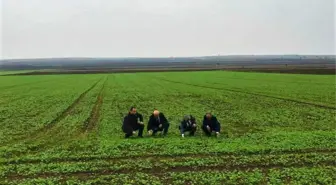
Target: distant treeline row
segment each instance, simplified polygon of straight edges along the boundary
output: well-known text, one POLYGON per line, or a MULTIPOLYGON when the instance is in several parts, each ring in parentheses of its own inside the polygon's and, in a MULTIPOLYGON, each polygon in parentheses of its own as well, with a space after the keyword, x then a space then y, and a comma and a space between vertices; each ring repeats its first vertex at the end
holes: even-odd
POLYGON ((279 65, 289 66, 294 65, 304 65, 322 67, 333 65, 335 65, 335 56, 329 56, 274 56, 273 58, 270 56, 239 56, 235 57, 231 56, 215 56, 213 57, 180 58, 133 58, 107 59, 83 58, 39 59, 2 60, 0 64, 0 69, 7 70, 24 70, 47 69, 68 69, 107 68, 163 68, 207 68, 220 67, 220 68, 233 66, 235 67, 239 66, 241 67, 279 65))

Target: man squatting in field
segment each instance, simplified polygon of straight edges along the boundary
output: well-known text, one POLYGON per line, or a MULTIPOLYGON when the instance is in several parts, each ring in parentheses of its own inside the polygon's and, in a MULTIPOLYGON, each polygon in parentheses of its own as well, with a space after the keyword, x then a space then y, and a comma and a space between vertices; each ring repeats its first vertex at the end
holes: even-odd
POLYGON ((128 138, 137 132, 134 131, 139 130, 138 135, 138 137, 144 137, 142 136, 144 128, 143 117, 141 114, 137 113, 137 111, 135 107, 131 107, 129 112, 127 116, 124 117, 122 129, 125 134, 125 138, 128 138))
POLYGON ((194 136, 197 127, 195 118, 191 115, 185 115, 183 120, 182 120, 180 125, 179 127, 182 137, 184 137, 184 133, 188 131, 189 131, 191 136, 194 136))
POLYGON ((164 114, 158 111, 159 110, 154 110, 153 114, 149 117, 148 125, 147 127, 148 133, 151 137, 151 135, 155 135, 158 131, 162 132, 163 136, 166 136, 168 132, 169 125, 168 121, 164 115, 164 114))
POLYGON ((207 136, 211 136, 212 133, 215 132, 218 138, 220 130, 220 124, 216 117, 209 112, 204 116, 203 121, 202 130, 204 131, 207 136))

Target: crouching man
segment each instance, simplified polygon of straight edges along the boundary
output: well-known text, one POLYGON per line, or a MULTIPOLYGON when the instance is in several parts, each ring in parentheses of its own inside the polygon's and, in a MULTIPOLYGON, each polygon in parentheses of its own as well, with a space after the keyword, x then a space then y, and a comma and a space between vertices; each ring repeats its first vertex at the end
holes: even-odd
POLYGON ((161 132, 163 136, 166 136, 168 132, 169 125, 168 121, 164 115, 164 114, 158 111, 159 110, 154 110, 153 114, 149 117, 148 125, 147 127, 149 136, 154 135, 159 131, 161 132))
POLYGON ((217 137, 219 137, 220 129, 220 124, 216 117, 209 112, 204 116, 203 122, 202 129, 207 136, 211 136, 212 133, 215 133, 217 137))
POLYGON ((127 116, 124 117, 122 129, 125 134, 125 138, 128 138, 133 135, 136 134, 137 129, 138 131, 138 137, 144 137, 142 136, 144 128, 143 117, 141 114, 137 113, 137 111, 135 107, 131 107, 129 112, 127 116))
POLYGON ((181 123, 179 127, 180 131, 181 134, 183 138, 184 137, 184 133, 186 132, 190 132, 190 136, 194 136, 197 127, 195 118, 191 115, 185 115, 183 121, 182 119, 181 123))

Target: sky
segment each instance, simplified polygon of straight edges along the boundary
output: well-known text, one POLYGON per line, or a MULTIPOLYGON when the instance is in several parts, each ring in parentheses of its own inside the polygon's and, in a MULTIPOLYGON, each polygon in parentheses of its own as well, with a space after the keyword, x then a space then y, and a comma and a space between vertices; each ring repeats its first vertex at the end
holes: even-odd
POLYGON ((260 54, 335 54, 335 0, 330 0, 1 0, 1 19, 0 55, 2 59, 29 58, 76 57, 165 57, 219 55, 260 54))

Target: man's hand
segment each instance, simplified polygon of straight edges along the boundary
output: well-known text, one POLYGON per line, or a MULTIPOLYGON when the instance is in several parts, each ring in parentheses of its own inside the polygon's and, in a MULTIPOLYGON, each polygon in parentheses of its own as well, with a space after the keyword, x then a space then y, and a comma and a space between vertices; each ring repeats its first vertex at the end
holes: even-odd
POLYGON ((141 122, 138 122, 138 124, 143 125, 145 123, 141 122))
POLYGON ((153 134, 153 130, 149 130, 148 133, 149 137, 150 136, 153 134))
POLYGON ((210 126, 207 125, 206 127, 209 132, 210 130, 210 126))
POLYGON ((160 123, 159 128, 162 128, 162 124, 161 125, 160 123))
POLYGON ((196 127, 198 125, 194 124, 193 123, 192 127, 196 127))

